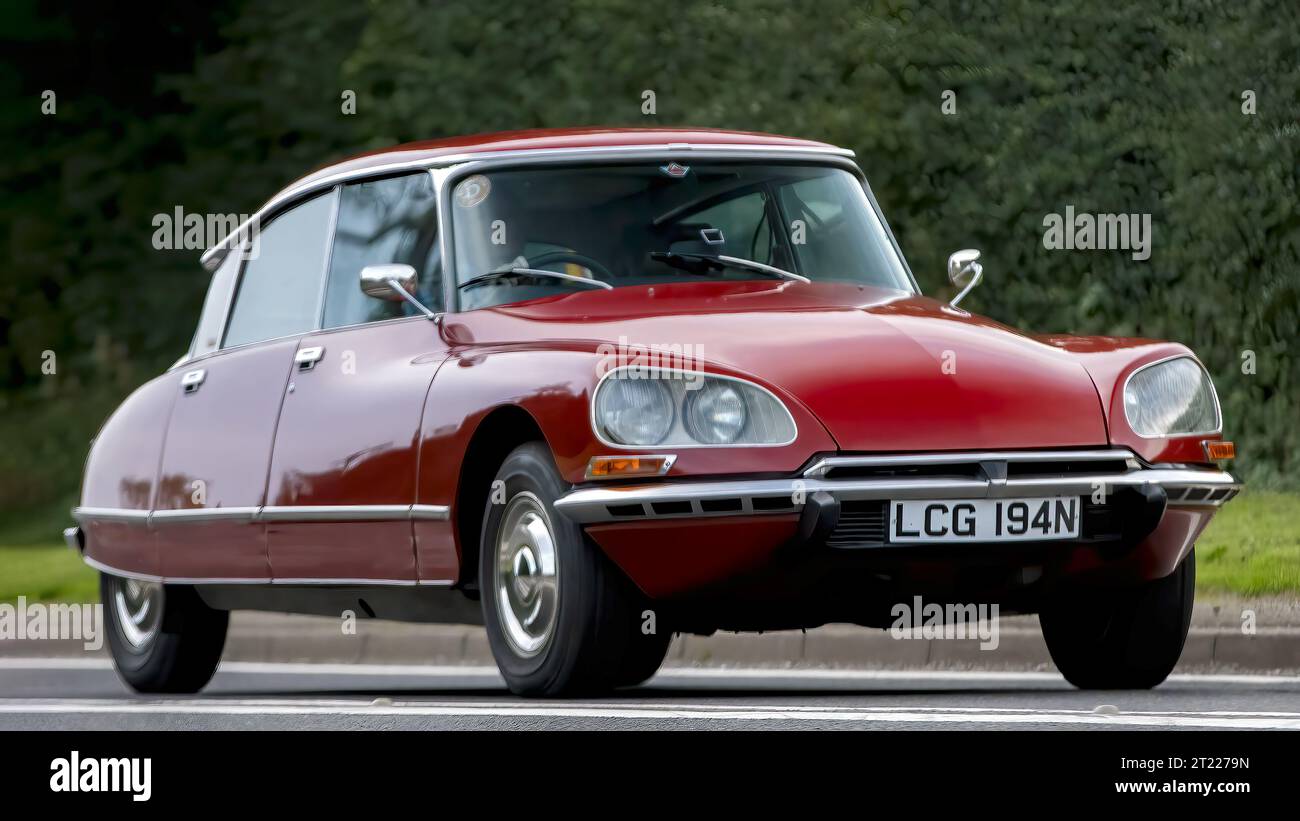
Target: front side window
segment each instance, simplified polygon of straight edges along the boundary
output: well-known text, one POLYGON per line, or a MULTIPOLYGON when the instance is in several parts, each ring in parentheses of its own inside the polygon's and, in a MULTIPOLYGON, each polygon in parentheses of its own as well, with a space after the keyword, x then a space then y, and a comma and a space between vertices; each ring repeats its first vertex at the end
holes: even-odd
POLYGON ((319 298, 324 268, 330 217, 337 194, 332 191, 307 201, 279 215, 262 229, 257 240, 257 255, 246 262, 235 296, 222 347, 229 347, 307 332, 315 328, 319 309, 319 298))
POLYGON ((405 301, 386 301, 365 295, 359 288, 359 273, 364 266, 379 264, 400 263, 413 265, 418 275, 417 299, 432 310, 441 311, 443 301, 437 226, 436 192, 430 174, 421 173, 343 186, 330 263, 323 322, 323 327, 331 328, 415 315, 415 308, 405 301))
POLYGON ((567 279, 505 272, 522 267, 603 282, 613 287, 708 280, 770 278, 772 273, 736 265, 723 257, 759 263, 819 281, 842 281, 911 293, 914 284, 858 178, 846 169, 830 165, 708 161, 686 164, 647 161, 613 165, 507 169, 465 176, 453 182, 450 214, 461 308, 470 309, 565 293, 583 285, 567 279))

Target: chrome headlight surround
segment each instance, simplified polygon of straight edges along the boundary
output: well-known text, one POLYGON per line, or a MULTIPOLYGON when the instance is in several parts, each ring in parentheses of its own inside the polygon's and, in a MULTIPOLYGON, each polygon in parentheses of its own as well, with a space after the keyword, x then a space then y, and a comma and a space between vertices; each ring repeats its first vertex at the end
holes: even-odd
POLYGON ((731 447, 774 447, 788 445, 797 438, 797 426, 785 404, 767 389, 743 379, 700 371, 633 365, 610 369, 596 385, 591 404, 591 424, 601 444, 621 449, 731 447), (671 420, 666 412, 661 412, 667 427, 666 434, 658 441, 627 441, 636 438, 620 434, 619 422, 609 410, 632 394, 619 385, 648 381, 659 386, 670 395, 671 420), (708 400, 724 399, 725 413, 709 425, 705 410, 708 400))
POLYGON ((1125 381, 1122 393, 1125 417, 1131 429, 1141 438, 1161 438, 1217 434, 1222 430, 1221 411, 1216 391, 1208 372, 1192 355, 1182 354, 1143 365, 1134 370, 1125 381))

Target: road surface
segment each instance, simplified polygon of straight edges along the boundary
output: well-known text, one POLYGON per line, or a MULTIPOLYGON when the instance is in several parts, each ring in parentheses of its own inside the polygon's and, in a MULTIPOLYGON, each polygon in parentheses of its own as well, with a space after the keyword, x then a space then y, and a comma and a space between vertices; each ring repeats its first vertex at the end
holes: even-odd
POLYGON ((225 662, 207 689, 196 697, 146 697, 129 694, 105 659, 9 659, 0 659, 0 729, 91 730, 114 729, 196 730, 217 729, 883 729, 1300 729, 1300 677, 1249 675, 1177 675, 1154 691, 1087 693, 1074 690, 1056 673, 893 671, 667 669, 643 686, 598 699, 538 701, 512 697, 492 667, 250 663, 225 662))

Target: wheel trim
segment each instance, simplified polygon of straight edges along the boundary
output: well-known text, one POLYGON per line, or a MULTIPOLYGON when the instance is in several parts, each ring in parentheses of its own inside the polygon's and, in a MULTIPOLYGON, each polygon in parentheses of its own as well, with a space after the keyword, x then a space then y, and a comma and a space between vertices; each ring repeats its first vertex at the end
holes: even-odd
POLYGON ((550 520, 543 503, 533 494, 525 491, 514 496, 507 505, 499 526, 496 547, 494 590, 502 632, 515 653, 524 658, 534 657, 544 650, 553 637, 558 611, 559 571, 557 546, 550 520))
POLYGON ((135 650, 142 650, 148 647, 157 636, 161 625, 163 605, 163 588, 161 584, 131 579, 116 579, 114 585, 111 605, 115 611, 116 621, 123 639, 135 650))

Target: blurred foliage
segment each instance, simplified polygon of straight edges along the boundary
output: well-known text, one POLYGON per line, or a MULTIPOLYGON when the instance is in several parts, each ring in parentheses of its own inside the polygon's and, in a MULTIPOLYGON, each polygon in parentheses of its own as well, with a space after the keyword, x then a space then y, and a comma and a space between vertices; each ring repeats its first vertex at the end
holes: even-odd
POLYGON ((250 212, 291 179, 347 153, 411 140, 495 130, 583 125, 702 126, 778 132, 853 147, 926 293, 945 296, 945 255, 961 246, 984 249, 987 281, 964 305, 1026 330, 1158 337, 1185 342, 1198 352, 1216 379, 1241 468, 1256 485, 1297 485, 1300 444, 1300 217, 1296 209, 1300 164, 1300 12, 1291 0, 1192 0, 1126 8, 1096 0, 1072 3, 776 2, 647 4, 626 0, 560 0, 537 5, 488 0, 387 0, 370 4, 224 1, 204 7, 62 11, 31 0, 8 4, 0 34, 11 62, 0 77, 0 135, 5 149, 0 206, 0 390, 0 507, 32 504, 74 493, 87 440, 115 400, 186 349, 205 287, 195 251, 154 251, 151 218, 180 206, 191 212, 250 212), (1043 248, 1043 217, 1071 205, 1079 212, 1152 214, 1153 256, 1139 262, 1123 251, 1063 252, 1043 248), (39 113, 43 89, 58 91, 58 114, 39 113), (41 375, 42 353, 58 354, 58 374, 41 375), (356 114, 342 114, 341 94, 356 91, 356 114), (657 112, 641 114, 644 90, 655 91, 657 112), (1245 90, 1254 91, 1257 113, 1242 113, 1245 90), (1242 373, 1243 352, 1254 351, 1255 374, 1242 373), (947 90, 955 92, 956 114, 940 108, 947 90))

